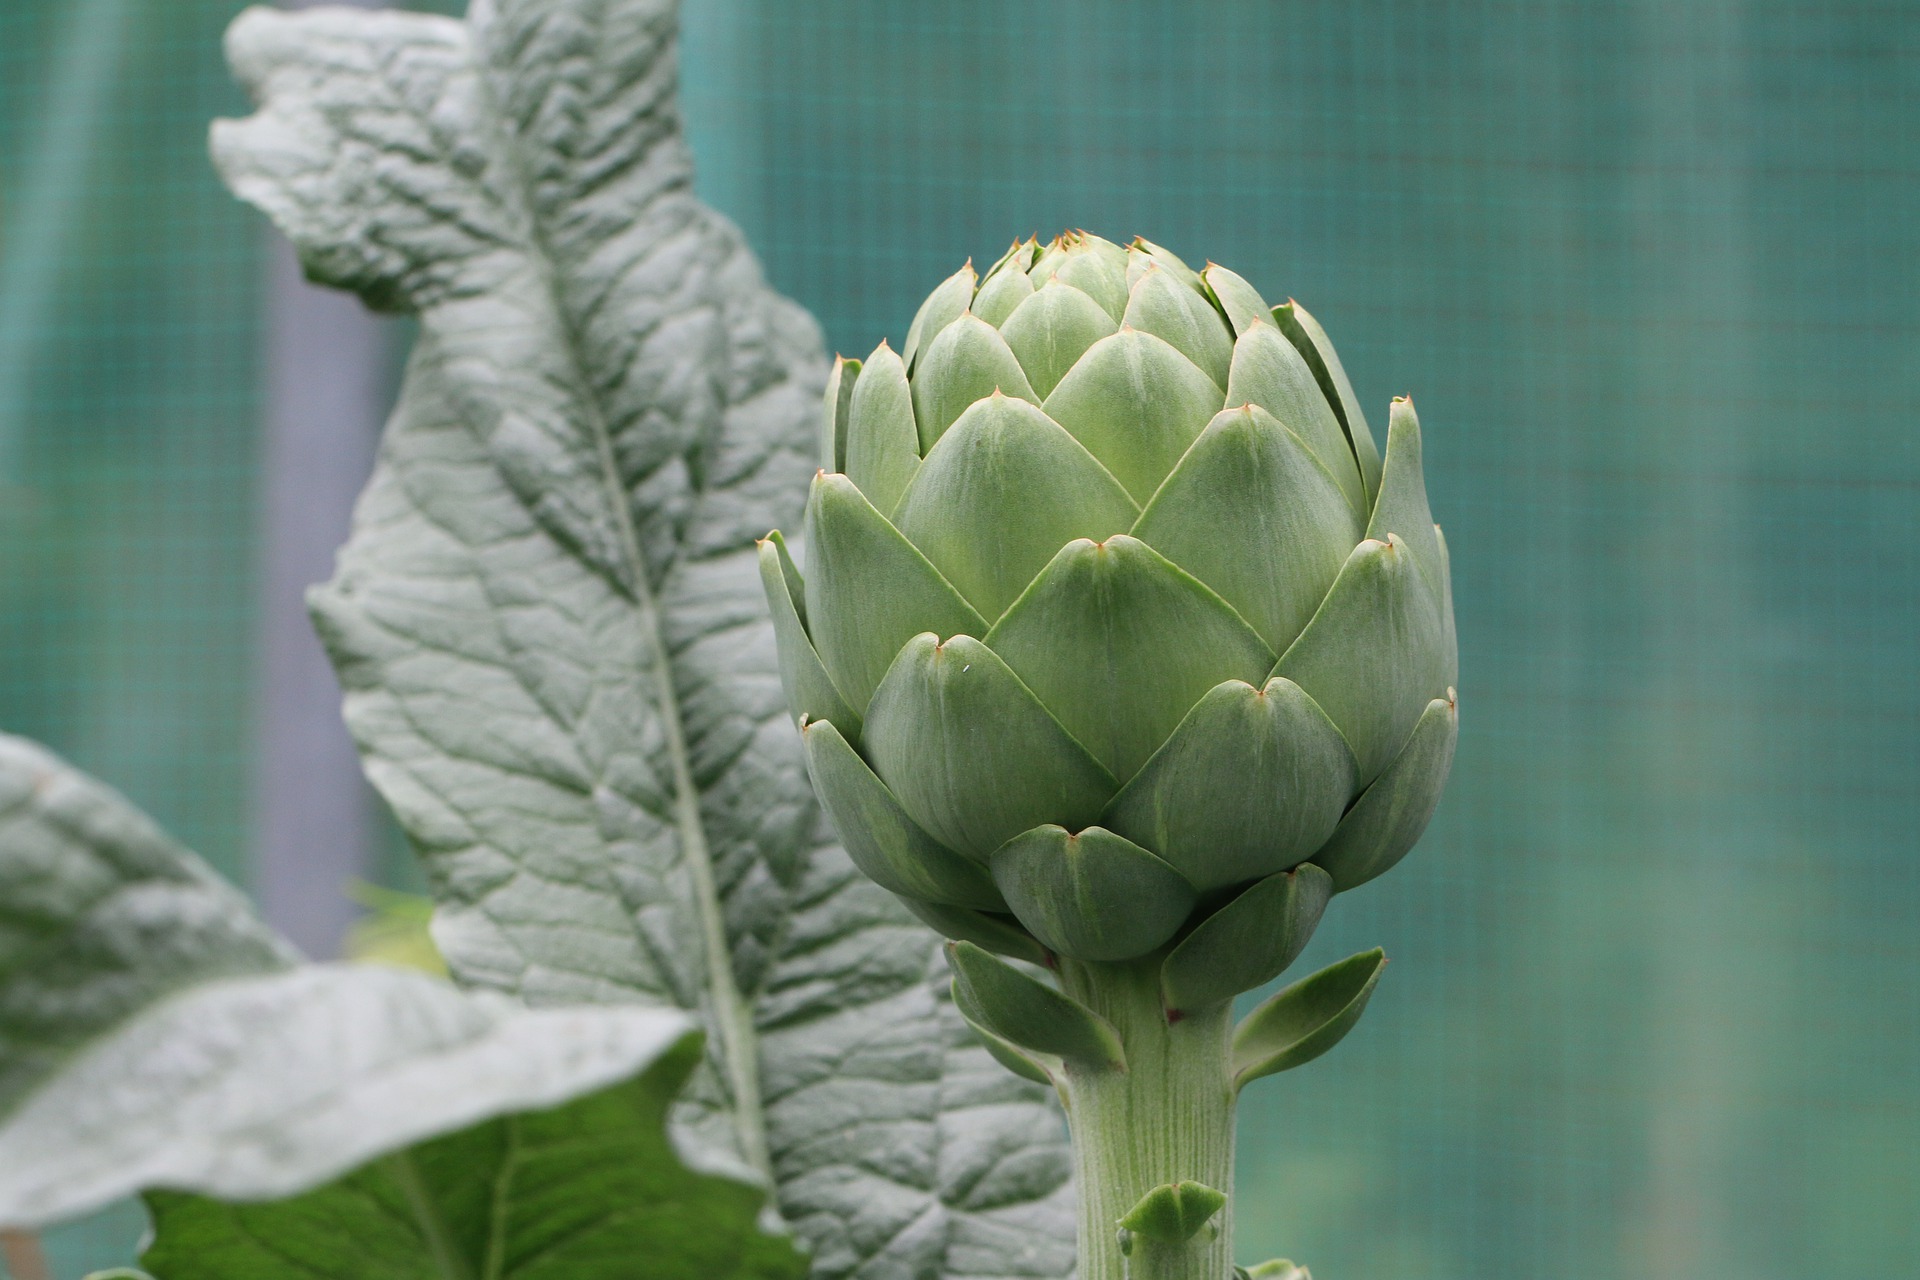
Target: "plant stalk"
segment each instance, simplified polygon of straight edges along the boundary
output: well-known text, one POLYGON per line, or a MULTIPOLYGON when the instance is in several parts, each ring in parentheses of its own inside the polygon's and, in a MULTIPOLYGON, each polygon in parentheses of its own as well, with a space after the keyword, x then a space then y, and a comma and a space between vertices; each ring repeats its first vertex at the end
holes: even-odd
POLYGON ((1063 990, 1108 1020, 1120 1034, 1128 1065, 1125 1073, 1066 1066, 1063 1082, 1080 1195, 1078 1280, 1227 1280, 1231 1277, 1235 1095, 1230 1064, 1231 1004, 1225 1003, 1168 1022, 1161 999, 1157 958, 1131 964, 1089 964, 1060 960, 1059 969, 1063 990), (1185 1181, 1201 1182, 1229 1195, 1228 1203, 1190 1240, 1176 1245, 1134 1236, 1125 1252, 1118 1223, 1155 1187, 1185 1181))

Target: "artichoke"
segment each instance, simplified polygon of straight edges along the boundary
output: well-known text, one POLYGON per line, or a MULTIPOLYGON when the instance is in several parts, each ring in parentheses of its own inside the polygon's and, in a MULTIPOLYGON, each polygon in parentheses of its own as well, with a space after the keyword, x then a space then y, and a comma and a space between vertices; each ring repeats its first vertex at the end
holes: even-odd
POLYGON ((945 935, 1022 958, 1120 963, 1164 950, 1169 1007, 1216 1002, 1268 980, 1292 959, 1329 896, 1380 874, 1409 850, 1430 817, 1450 765, 1456 731, 1456 655, 1446 546, 1428 511, 1413 403, 1393 401, 1384 462, 1325 331, 1295 302, 1271 308, 1244 278, 1215 264, 1198 273, 1163 248, 1081 234, 1017 243, 982 278, 967 264, 925 299, 898 353, 884 341, 864 362, 840 358, 826 389, 822 457, 804 519, 805 577, 777 531, 759 546, 785 691, 802 729, 812 781, 856 865, 945 935))

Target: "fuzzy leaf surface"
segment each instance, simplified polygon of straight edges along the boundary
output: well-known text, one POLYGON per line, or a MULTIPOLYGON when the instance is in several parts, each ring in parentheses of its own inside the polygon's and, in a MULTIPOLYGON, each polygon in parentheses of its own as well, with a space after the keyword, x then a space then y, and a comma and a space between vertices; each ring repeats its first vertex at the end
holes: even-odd
POLYGON ((214 154, 231 186, 275 217, 314 277, 420 319, 407 381, 337 575, 314 599, 368 769, 422 854, 439 903, 434 935, 457 978, 541 1004, 661 1003, 692 1011, 709 1030, 710 1057, 675 1114, 684 1135, 770 1169, 782 1212, 824 1276, 1058 1276, 1071 1266, 1064 1133, 1037 1086, 980 1082, 994 1067, 937 990, 934 940, 827 841, 782 699, 753 540, 798 518, 826 368, 816 326, 768 287, 735 228, 694 200, 674 91, 675 9, 661 0, 501 0, 460 22, 403 13, 244 14, 229 36, 229 56, 263 109, 215 129, 214 154))

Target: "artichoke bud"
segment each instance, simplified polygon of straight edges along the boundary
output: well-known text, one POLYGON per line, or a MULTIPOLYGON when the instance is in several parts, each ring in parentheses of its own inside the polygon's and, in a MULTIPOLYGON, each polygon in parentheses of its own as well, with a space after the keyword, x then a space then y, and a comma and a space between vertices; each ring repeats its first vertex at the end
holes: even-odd
POLYGON ((1420 428, 1410 399, 1392 403, 1383 457, 1325 330, 1294 301, 1271 307, 1246 278, 1209 261, 1201 271, 1144 238, 1126 246, 1076 231, 1044 245, 1019 240, 982 275, 968 263, 927 297, 901 347, 837 363, 823 403, 822 455, 804 522, 804 569, 775 534, 760 549, 786 693, 804 734, 812 782, 857 867, 949 937, 1016 957, 1118 963, 1158 956, 1169 1010, 1220 1002, 1273 978, 1303 947, 1329 897, 1384 872, 1414 845, 1438 802, 1455 744, 1457 664, 1446 544, 1433 522, 1423 481, 1420 428))

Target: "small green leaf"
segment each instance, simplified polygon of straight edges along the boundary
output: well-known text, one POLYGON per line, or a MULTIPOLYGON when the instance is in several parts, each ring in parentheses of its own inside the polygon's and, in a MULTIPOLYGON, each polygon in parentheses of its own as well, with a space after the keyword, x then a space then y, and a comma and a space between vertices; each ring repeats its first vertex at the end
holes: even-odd
POLYGON ((1125 329, 1092 345, 1043 402, 1047 414, 1074 435, 1124 485, 1137 502, 1146 502, 1224 403, 1220 390, 1206 373, 1163 339, 1142 331, 1125 329))
POLYGON ((1441 578, 1444 570, 1423 476, 1421 431, 1411 398, 1401 397, 1392 401, 1385 465, 1366 536, 1384 542, 1390 533, 1398 535, 1407 545, 1436 609, 1440 607, 1443 589, 1441 578))
POLYGON ((1264 681, 1271 651, 1230 607, 1206 587, 1135 537, 1116 535, 1100 543, 1080 539, 1066 545, 987 635, 987 642, 1077 740, 1121 780, 1133 776, 1207 690, 1224 680, 1264 681))
POLYGON ((1310 863, 1259 881, 1204 919, 1168 956, 1162 967, 1162 994, 1168 1010, 1189 1011, 1220 1003, 1265 984, 1288 968, 1309 940, 1333 892, 1333 880, 1319 868, 1310 863))
POLYGON ((1310 1272, 1286 1259, 1274 1259, 1257 1264, 1250 1268, 1237 1268, 1245 1273, 1247 1280, 1312 1280, 1310 1272))
POLYGON ((850 400, 862 366, 858 359, 836 356, 823 396, 820 446, 821 467, 830 472, 842 472, 846 455, 847 431, 850 400))
POLYGON ((1227 1202, 1227 1194, 1199 1182, 1182 1181, 1155 1187, 1120 1220, 1118 1226, 1158 1243, 1180 1244, 1192 1239, 1227 1202))
POLYGON ((1063 545, 1076 538, 1101 538, 1130 529, 1139 510, 1123 488, 1079 442, 1030 403, 997 394, 972 405, 932 449, 895 513, 894 524, 986 619, 998 619, 1063 545))
POLYGON ((1340 487, 1357 520, 1369 510, 1367 492, 1336 414, 1315 379, 1308 363, 1273 324, 1255 322, 1236 341, 1226 396, 1229 407, 1249 403, 1258 405, 1301 438, 1340 487))
POLYGON ((1283 652, 1310 621, 1360 536, 1357 518, 1332 476, 1298 436, 1255 404, 1217 414, 1156 493, 1131 532, 1221 595, 1276 652, 1283 652))
POLYGON ((943 644, 931 633, 910 640, 876 691, 870 706, 865 742, 868 760, 909 815, 943 844, 984 861, 1006 840, 1035 826, 1053 821, 1075 829, 1091 824, 1118 786, 1111 774, 1070 735, 990 647, 968 636, 955 636, 943 644))
POLYGON ((756 1220, 767 1197, 751 1182, 687 1168, 665 1129, 667 1109, 698 1058, 697 1041, 688 1041, 635 1078, 561 1104, 496 1117, 363 1165, 330 1184, 284 1199, 234 1204, 174 1190, 147 1194, 155 1232, 141 1259, 156 1280, 248 1280, 291 1273, 319 1280, 360 1280, 371 1275, 434 1277, 438 1280, 624 1280, 640 1258, 654 1280, 801 1280, 808 1265, 789 1238, 768 1233, 756 1220))
POLYGON ((976 1023, 968 1020, 967 1025, 994 1059, 1014 1074, 1041 1084, 1053 1085, 1055 1077, 1042 1060, 1052 1061, 1057 1068, 1061 1062, 1050 1055, 1032 1055, 976 1023))
POLYGON ((1457 738, 1457 703, 1451 698, 1430 701, 1401 754, 1353 805, 1324 847, 1315 854, 1312 862, 1328 870, 1335 892, 1345 892, 1389 870, 1414 847, 1435 811, 1449 773, 1457 738))
POLYGON ((808 566, 805 588, 809 632, 823 664, 849 705, 863 712, 873 692, 906 641, 920 632, 985 634, 988 625, 930 563, 844 476, 816 475, 806 515, 808 566))
POLYGON ((1058 954, 1090 963, 1131 959, 1156 949, 1175 933, 1195 904, 1194 888, 1162 860, 1131 842, 1095 825, 1073 834, 1051 823, 1014 837, 992 855, 993 879, 1014 915, 1044 944, 1058 954))
POLYGON ((928 453, 948 428, 968 407, 997 391, 1036 404, 1040 403, 1015 355, 998 331, 969 313, 956 320, 931 341, 912 373, 912 394, 922 456, 928 453))
POLYGON ((840 467, 881 513, 890 515, 918 467, 920 458, 918 432, 913 412, 911 392, 904 363, 883 341, 867 359, 849 403, 844 465, 840 467))
POLYGON ((1125 1056, 1116 1030, 1103 1018, 1067 996, 970 943, 951 942, 946 949, 954 974, 955 1004, 968 1019, 1021 1048, 1057 1056, 1072 1065, 1088 1070, 1125 1070, 1125 1056))
POLYGON ((984 867, 939 844, 916 825, 832 723, 821 721, 802 724, 810 777, 850 857, 860 870, 882 887, 900 896, 1003 913, 1008 908, 984 867))
POLYGON ((1038 395, 1045 397, 1054 389, 1069 370, 1095 342, 1118 331, 1118 323, 1085 292, 1056 278, 1024 300, 1002 325, 1000 330, 1038 395))
POLYGON ((1016 265, 1010 264, 991 271, 978 291, 972 306, 973 313, 987 323, 1003 330, 1008 318, 1035 290, 1032 279, 1016 265))
POLYGON ((1240 679, 1223 680, 1197 699, 1164 744, 1109 804, 1103 824, 1158 854, 1204 893, 1271 875, 1305 861, 1332 834, 1356 785, 1354 758, 1326 712, 1294 682, 1277 677, 1257 687, 1240 679))
POLYGON ((1273 311, 1276 323, 1307 361, 1347 436, 1362 477, 1368 506, 1379 491, 1382 471, 1380 456, 1369 426, 1334 347, 1323 328, 1306 309, 1291 299, 1273 311))
POLYGON ((901 897, 897 900, 911 913, 934 931, 951 940, 969 942, 995 954, 1037 965, 1044 965, 1048 958, 1045 949, 1012 919, 960 907, 948 906, 901 897))
POLYGON ((782 537, 776 530, 759 543, 759 568, 777 641, 779 674, 789 709, 797 716, 832 722, 857 740, 862 720, 841 696, 824 668, 802 621, 793 587, 799 572, 792 565, 782 537))
POLYGON ((1442 602, 1442 649, 1443 677, 1448 688, 1456 688, 1459 682, 1458 647, 1450 573, 1450 555, 1443 529, 1436 524, 1434 529, 1441 570, 1442 602))
POLYGON ((1272 323, 1270 308, 1251 285, 1240 275, 1217 264, 1209 263, 1203 273, 1204 280, 1226 315, 1236 336, 1243 334, 1255 323, 1272 323))
POLYGON ((968 310, 976 288, 976 277, 970 261, 934 289, 924 301, 911 322, 901 353, 909 372, 917 371, 918 360, 923 350, 952 322, 968 310))
POLYGON ((1286 987, 1254 1009, 1237 1027, 1233 1036, 1232 1059, 1236 1090, 1261 1077, 1301 1066, 1333 1048, 1357 1024, 1386 964, 1384 953, 1378 948, 1344 959, 1286 987))
POLYGON ((1296 681, 1324 709, 1352 748, 1358 767, 1357 786, 1369 784, 1399 752, 1430 700, 1444 691, 1441 620, 1405 545, 1395 534, 1389 543, 1367 540, 1356 547, 1312 622, 1281 658, 1275 672, 1296 681))
POLYGON ((1198 281, 1150 263, 1131 288, 1122 323, 1162 338, 1186 356, 1223 391, 1227 385, 1235 341, 1225 321, 1198 288, 1198 281))

